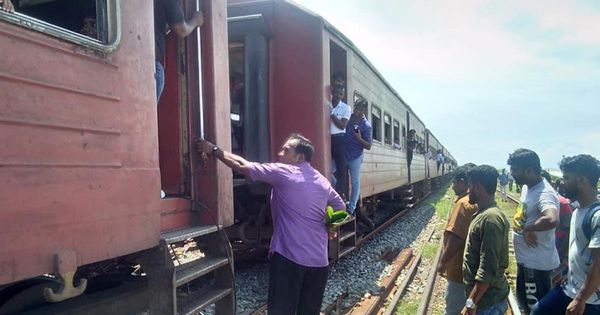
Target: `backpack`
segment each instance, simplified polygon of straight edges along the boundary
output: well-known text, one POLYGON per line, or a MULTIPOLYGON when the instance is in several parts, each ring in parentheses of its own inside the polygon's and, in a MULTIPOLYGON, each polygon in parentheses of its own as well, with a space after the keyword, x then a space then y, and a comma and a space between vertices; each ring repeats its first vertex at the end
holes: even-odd
POLYGON ((594 231, 592 229, 592 219, 595 214, 599 211, 600 211, 600 201, 598 201, 589 206, 590 210, 588 210, 584 216, 582 224, 582 230, 587 239, 590 240, 594 231))

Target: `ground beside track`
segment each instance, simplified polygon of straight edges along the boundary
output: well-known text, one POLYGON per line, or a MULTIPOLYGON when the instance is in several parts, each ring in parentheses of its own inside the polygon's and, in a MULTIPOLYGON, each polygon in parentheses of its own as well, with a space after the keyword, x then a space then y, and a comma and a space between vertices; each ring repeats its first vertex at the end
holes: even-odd
MULTIPOLYGON (((446 280, 442 277, 438 277, 438 281, 437 281, 430 306, 430 310, 429 314, 436 315, 443 315, 445 306, 444 295, 446 280)), ((509 283, 513 291, 513 293, 516 292, 516 262, 512 245, 512 233, 509 233, 509 243, 510 247, 509 256, 509 262, 508 275, 509 283)), ((496 198, 497 205, 503 210, 512 226, 513 221, 512 219, 516 211, 517 204, 509 200, 508 202, 502 202, 498 192, 496 198)), ((436 207, 436 216, 445 218, 447 213, 452 208, 452 203, 449 204, 440 202, 436 207)), ((437 228, 439 230, 436 233, 442 234, 445 226, 445 221, 441 221, 437 228)), ((446 196, 451 196, 452 200, 456 197, 455 196, 451 189, 447 189, 446 196)), ((414 313, 405 312, 398 312, 395 314, 412 314, 416 313, 416 308, 414 313)), ((420 294, 416 303, 418 309, 418 304, 421 298, 420 294)), ((513 192, 512 195, 518 198, 517 194, 513 192)), ((429 270, 430 264, 428 264, 427 270, 429 270)))

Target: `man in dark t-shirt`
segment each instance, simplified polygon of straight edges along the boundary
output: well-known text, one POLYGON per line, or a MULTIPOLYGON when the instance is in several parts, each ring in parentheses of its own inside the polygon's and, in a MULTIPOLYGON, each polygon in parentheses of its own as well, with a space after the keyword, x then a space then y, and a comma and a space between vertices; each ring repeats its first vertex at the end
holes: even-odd
POLYGON ((173 30, 178 37, 182 38, 186 37, 204 22, 202 11, 196 11, 190 19, 186 21, 181 0, 154 0, 155 57, 155 61, 156 71, 155 76, 156 80, 157 102, 160 98, 164 85, 164 69, 163 62, 165 56, 166 38, 169 31, 173 30))

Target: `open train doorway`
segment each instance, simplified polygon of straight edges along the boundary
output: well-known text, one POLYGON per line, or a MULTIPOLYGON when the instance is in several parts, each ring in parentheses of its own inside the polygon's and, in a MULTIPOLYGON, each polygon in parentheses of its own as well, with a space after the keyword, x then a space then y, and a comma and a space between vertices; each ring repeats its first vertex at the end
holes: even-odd
POLYGON ((331 76, 330 87, 337 85, 344 88, 344 94, 343 101, 348 104, 347 94, 348 96, 347 85, 347 53, 345 49, 332 40, 330 40, 330 74, 331 76))
MULTIPOLYGON (((253 14, 228 18, 229 52, 229 76, 231 139, 232 151, 250 161, 266 162, 270 161, 269 154, 269 46, 270 30, 262 15, 253 14)), ((242 174, 233 173, 234 225, 225 229, 232 244, 237 259, 243 260, 267 257, 266 256, 272 233, 272 228, 268 198, 270 189, 266 184, 249 181, 242 174)))
MULTIPOLYGON (((157 102, 159 157, 161 180, 162 197, 192 197, 193 168, 190 149, 195 138, 201 137, 203 104, 202 105, 201 50, 201 26, 184 38, 178 36, 171 30, 167 34, 164 52, 156 52, 156 58, 162 65, 164 69, 164 88, 157 102)), ((202 8, 202 1, 183 0, 185 15, 190 16, 197 10, 202 8)))

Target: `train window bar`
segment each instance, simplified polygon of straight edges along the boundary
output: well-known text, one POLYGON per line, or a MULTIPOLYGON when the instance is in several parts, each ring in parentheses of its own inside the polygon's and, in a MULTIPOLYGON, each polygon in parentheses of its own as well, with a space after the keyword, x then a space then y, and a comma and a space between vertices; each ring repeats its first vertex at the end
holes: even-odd
POLYGON ((118 46, 121 36, 120 9, 120 0, 12 0, 15 9, 15 13, 0 11, 0 20, 11 23, 92 49, 108 53, 114 51, 118 46))

